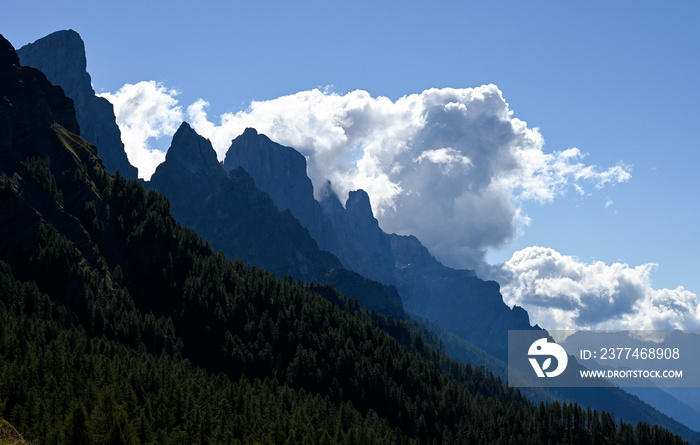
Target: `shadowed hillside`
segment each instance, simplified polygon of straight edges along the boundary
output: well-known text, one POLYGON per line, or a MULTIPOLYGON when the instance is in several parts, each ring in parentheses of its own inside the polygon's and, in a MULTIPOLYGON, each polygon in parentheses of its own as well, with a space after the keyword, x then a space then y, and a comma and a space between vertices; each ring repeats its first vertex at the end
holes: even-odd
POLYGON ((615 443, 635 443, 639 438, 680 444, 682 439, 655 425, 618 423, 610 414, 569 404, 533 404, 486 371, 449 359, 428 335, 422 335, 403 321, 368 312, 330 286, 308 285, 230 260, 172 217, 170 202, 158 192, 146 190, 140 182, 107 173, 94 147, 79 137, 72 102, 38 70, 21 66, 10 43, 0 37, 0 216, 4 235, 0 238, 0 414, 31 442, 83 444, 194 443, 599 443, 604 438, 615 443))

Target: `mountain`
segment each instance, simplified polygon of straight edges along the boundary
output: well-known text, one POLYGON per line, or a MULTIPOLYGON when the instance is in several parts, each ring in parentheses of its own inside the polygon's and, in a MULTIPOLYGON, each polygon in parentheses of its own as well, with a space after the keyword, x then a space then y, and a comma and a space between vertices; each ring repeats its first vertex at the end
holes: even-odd
MULTIPOLYGON (((38 71, 21 67, 11 45, 0 37, 0 219, 0 399, 0 416, 10 420, 31 442, 74 443, 316 442, 333 443, 484 442, 547 443, 602 441, 603 437, 622 443, 634 443, 633 437, 651 437, 679 444, 665 429, 645 422, 662 424, 696 442, 699 436, 630 397, 625 399, 612 394, 602 400, 614 409, 625 408, 624 418, 642 422, 635 427, 569 401, 534 405, 506 387, 489 372, 459 363, 445 356, 435 337, 411 320, 397 321, 365 310, 330 287, 313 284, 305 286, 229 260, 172 218, 169 200, 136 182, 106 173, 95 147, 80 139, 72 103, 38 71)), ((450 348, 478 358, 481 353, 456 341, 450 348)), ((348 270, 335 269, 346 284, 348 270)))
POLYGON ((633 388, 624 388, 624 391, 637 397, 641 400, 653 406, 663 413, 696 431, 700 430, 700 414, 697 409, 698 397, 698 387, 690 388, 685 387, 673 388, 639 387, 633 388), (686 402, 682 402, 685 394, 689 400, 686 402))
POLYGON ((504 303, 497 282, 480 280, 473 271, 452 269, 443 265, 433 257, 416 237, 384 233, 374 216, 368 196, 363 190, 352 191, 343 206, 328 182, 320 194, 324 198, 319 202, 314 199, 313 187, 307 175, 305 158, 294 149, 277 143, 250 128, 233 140, 223 163, 225 170, 241 167, 249 173, 259 188, 268 194, 280 209, 288 209, 309 231, 321 248, 335 254, 346 268, 384 284, 396 286, 406 308, 419 315, 435 321, 448 330, 504 360, 507 354, 507 330, 532 329, 526 311, 519 307, 510 308, 504 303))
POLYGON ((390 255, 388 239, 373 221, 367 195, 363 191, 355 194, 357 204, 351 213, 347 213, 341 204, 332 201, 320 203, 314 199, 313 185, 307 175, 306 159, 296 150, 271 141, 266 135, 260 134, 253 128, 247 128, 242 135, 234 139, 226 154, 223 165, 226 171, 241 167, 249 173, 260 190, 267 192, 280 210, 289 210, 309 232, 322 249, 332 252, 339 258, 345 267, 373 280, 389 285, 395 285, 394 281, 390 279, 393 260, 390 255), (337 204, 338 211, 333 213, 334 208, 333 204, 337 204), (368 245, 370 249, 362 249, 368 245), (344 230, 339 230, 340 225, 344 230))
POLYGON ((175 223, 168 200, 139 182, 108 174, 98 157, 96 148, 78 136, 72 102, 38 70, 21 66, 10 44, 0 35, 0 214, 3 218, 0 257, 0 415, 31 443, 111 444, 252 443, 564 443, 598 443, 604 438, 615 443, 635 444, 635 437, 653 437, 666 443, 684 443, 658 425, 617 423, 610 414, 561 403, 533 404, 488 373, 452 360, 432 346, 433 339, 408 328, 407 323, 371 313, 328 286, 304 286, 215 253, 194 231, 175 223))
MULTIPOLYGON (((256 184, 270 195, 278 206, 288 210, 301 221, 305 221, 310 234, 315 235, 319 245, 335 254, 346 267, 381 282, 395 285, 411 317, 430 325, 439 335, 453 357, 486 366, 504 376, 507 351, 507 330, 532 330, 527 312, 520 307, 508 308, 503 301, 497 282, 481 280, 473 271, 452 269, 438 262, 416 237, 384 233, 373 215, 368 195, 361 190, 351 192, 344 206, 328 184, 320 194, 323 198, 320 203, 314 200, 311 182, 306 173, 305 158, 294 149, 276 143, 249 127, 242 135, 233 140, 224 162, 224 168, 243 168, 250 173, 256 184), (323 210, 319 216, 317 205, 323 210)), ((618 416, 636 421, 664 422, 664 416, 619 389, 601 388, 570 388, 544 392, 526 391, 535 400, 562 400, 612 411, 618 416)), ((675 410, 664 410, 685 421, 689 416, 678 417, 675 410)), ((668 397, 661 406, 668 407, 668 397)))
POLYGON ((252 177, 258 188, 268 194, 281 211, 289 209, 298 217, 304 226, 311 227, 313 231, 312 235, 316 240, 319 228, 316 222, 322 215, 319 206, 313 199, 313 186, 306 174, 306 160, 301 154, 291 147, 285 147, 275 143, 263 135, 259 135, 255 129, 247 128, 244 133, 235 139, 227 153, 223 163, 223 168, 228 172, 242 166, 252 177))
POLYGON ((239 167, 227 174, 217 160, 216 154, 210 142, 196 133, 187 123, 183 123, 175 134, 165 160, 156 170, 147 186, 162 193, 170 199, 175 217, 180 223, 193 228, 216 248, 222 250, 231 258, 237 258, 270 271, 281 278, 287 276, 307 282, 311 281, 334 285, 344 293, 359 300, 363 306, 397 318, 406 318, 401 301, 395 289, 366 279, 353 272, 344 270, 339 260, 331 253, 321 250, 309 233, 288 210, 280 212, 268 195, 260 191, 246 171, 239 167))
POLYGON ((394 285, 398 284, 394 271, 394 258, 391 249, 389 236, 380 229, 378 221, 374 218, 368 194, 363 190, 351 191, 344 207, 330 188, 330 182, 322 193, 325 197, 320 204, 340 242, 336 247, 328 245, 332 252, 336 253, 347 267, 360 273, 366 274, 376 280, 394 285))
POLYGON ((289 213, 280 213, 267 195, 259 191, 252 180, 243 169, 239 169, 227 174, 219 163, 210 142, 196 133, 187 123, 183 123, 175 134, 165 160, 153 174, 148 186, 168 196, 173 206, 173 216, 183 224, 193 228, 216 248, 225 252, 233 258, 241 258, 246 262, 268 270, 280 277, 288 275, 304 281, 318 281, 327 271, 341 266, 340 262, 331 254, 319 250, 317 244, 289 213))
POLYGON ((507 356, 507 330, 518 330, 541 329, 537 325, 531 327, 528 314, 523 308, 516 306, 509 308, 503 301, 498 282, 481 280, 473 271, 453 269, 437 261, 415 237, 392 234, 390 238, 396 264, 397 287, 408 309, 436 321, 449 331, 481 347, 502 359, 507 356))
POLYGON ((130 164, 127 158, 115 117, 113 106, 107 99, 96 96, 91 83, 91 79, 86 69, 87 65, 84 43, 78 33, 72 30, 64 30, 55 32, 30 44, 24 46, 17 51, 21 64, 37 68, 43 72, 51 82, 62 87, 66 95, 74 100, 80 130, 77 134, 87 141, 99 147, 99 155, 108 171, 112 173, 119 171, 126 178, 137 178, 137 169, 130 164))

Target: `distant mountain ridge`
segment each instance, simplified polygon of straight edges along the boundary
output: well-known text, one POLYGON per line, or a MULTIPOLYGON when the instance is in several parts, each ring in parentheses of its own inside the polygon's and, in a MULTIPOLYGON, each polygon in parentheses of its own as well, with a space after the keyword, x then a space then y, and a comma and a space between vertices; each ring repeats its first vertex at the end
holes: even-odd
POLYGON ((194 229, 231 258, 237 258, 272 272, 280 278, 288 276, 307 282, 316 282, 333 285, 348 295, 357 299, 367 308, 401 319, 406 317, 400 298, 393 287, 373 283, 353 272, 344 270, 340 261, 331 253, 321 250, 309 233, 288 210, 280 212, 268 195, 260 191, 246 171, 239 167, 227 173, 217 160, 216 154, 210 142, 195 132, 187 123, 183 123, 175 134, 165 160, 156 170, 146 185, 168 197, 173 207, 173 215, 182 223, 194 229))
POLYGON ((247 171, 261 190, 268 193, 281 209, 288 209, 304 225, 322 248, 336 255, 345 267, 379 282, 396 286, 407 309, 440 323, 443 327, 500 358, 505 360, 508 329, 522 330, 532 329, 526 311, 520 307, 510 308, 504 303, 497 282, 480 280, 473 271, 452 269, 443 265, 435 259, 416 237, 384 233, 374 216, 368 196, 364 190, 351 191, 344 207, 328 183, 321 193, 324 197, 320 203, 314 199, 313 187, 307 175, 305 158, 293 148, 276 143, 249 127, 242 135, 234 139, 225 157, 224 168, 230 170, 239 166, 247 171))
POLYGON ((353 192, 348 211, 342 206, 328 186, 324 191, 329 199, 319 202, 314 199, 313 185, 307 174, 306 159, 296 149, 278 144, 252 128, 247 128, 242 134, 233 140, 225 156, 223 167, 228 172, 240 166, 247 171, 261 190, 268 193, 280 210, 289 210, 306 228, 322 249, 332 252, 339 258, 345 267, 371 279, 390 285, 396 284, 391 276, 393 259, 390 254, 388 239, 378 228, 378 223, 374 220, 368 198, 364 191, 353 192))
POLYGON ((99 147, 99 155, 108 171, 112 173, 119 171, 125 178, 136 179, 138 174, 137 169, 129 163, 119 129, 116 123, 113 106, 108 100, 95 95, 88 72, 84 43, 78 33, 72 30, 64 30, 55 32, 30 44, 24 46, 17 51, 21 64, 37 68, 43 72, 51 82, 62 87, 66 95, 74 100, 80 130, 77 134, 87 141, 99 147))
MULTIPOLYGON (((248 129, 233 141, 220 170, 213 151, 206 152, 210 159, 204 163, 181 163, 184 168, 207 168, 199 172, 187 171, 172 174, 171 185, 166 195, 197 202, 196 194, 177 189, 182 183, 176 176, 199 175, 199 186, 205 186, 208 181, 228 182, 222 178, 240 166, 252 177, 257 188, 270 195, 272 201, 281 211, 288 210, 307 230, 320 249, 334 254, 345 268, 388 286, 396 286, 407 308, 439 322, 447 329, 500 357, 505 357, 505 328, 530 329, 525 311, 518 308, 512 310, 504 304, 496 286, 480 280, 471 271, 458 271, 446 267, 435 260, 416 238, 384 234, 373 215, 367 194, 361 190, 352 192, 344 206, 328 184, 320 203, 314 199, 313 186, 307 175, 305 158, 293 148, 280 145, 252 129, 248 129), (465 306, 469 307, 468 316, 463 315, 465 306)), ((136 178, 136 170, 128 163, 115 121, 112 105, 104 99, 95 96, 86 67, 84 43, 74 30, 56 32, 22 48, 18 52, 22 63, 39 68, 48 73, 49 80, 62 86, 68 96, 74 98, 82 137, 98 145, 99 155, 110 172, 119 170, 125 178, 136 178)), ((231 236, 223 243, 224 233, 232 233, 230 228, 205 230, 205 224, 213 224, 200 209, 187 216, 182 204, 173 206, 178 219, 196 228, 207 237, 216 240, 223 249, 279 274, 287 273, 300 279, 320 279, 323 275, 319 270, 333 267, 310 267, 311 256, 291 254, 286 261, 254 246, 253 237, 245 237, 251 245, 242 251, 231 236), (291 265, 296 257, 298 267, 291 265)), ((161 172, 153 183, 162 192, 168 181, 162 173, 168 169, 159 167, 161 172)), ((292 244, 301 241, 301 237, 288 237, 292 244)), ((386 310, 397 304, 381 305, 386 310)), ((342 284, 336 273, 336 286, 342 284)))

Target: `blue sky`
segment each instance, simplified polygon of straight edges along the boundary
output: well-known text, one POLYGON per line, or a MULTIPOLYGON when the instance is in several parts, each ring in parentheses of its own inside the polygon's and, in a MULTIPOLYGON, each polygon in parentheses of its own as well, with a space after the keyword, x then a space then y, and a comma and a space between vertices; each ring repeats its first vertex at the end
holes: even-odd
MULTIPOLYGON (((537 268, 541 281, 514 280, 506 289, 512 300, 534 312, 536 304, 552 304, 564 312, 578 309, 578 325, 587 320, 586 310, 615 311, 618 305, 592 305, 594 292, 637 306, 636 321, 647 305, 688 307, 693 316, 680 326, 694 326, 698 319, 693 298, 700 291, 698 219, 698 149, 700 118, 697 81, 700 62, 700 5, 696 2, 432 2, 186 2, 182 1, 54 2, 25 0, 15 3, 0 19, 0 32, 18 48, 61 28, 78 30, 86 44, 89 71, 97 93, 115 93, 125 84, 154 81, 178 103, 180 116, 190 119, 188 107, 203 98, 213 137, 223 113, 237 114, 241 125, 252 120, 251 101, 279 104, 278 98, 315 90, 343 97, 359 89, 374 99, 355 98, 376 105, 383 96, 395 104, 404 96, 419 95, 431 88, 469 89, 494 84, 513 115, 544 138, 543 153, 560 153, 575 146, 586 155, 577 161, 599 173, 621 165, 632 177, 603 184, 582 180, 582 194, 572 179, 550 199, 521 199, 511 205, 529 220, 519 219, 517 235, 487 248, 486 258, 492 265, 510 261, 509 274, 537 268), (527 253, 532 262, 511 258, 515 252, 527 253), (592 276, 609 277, 609 281, 591 284, 592 276), (540 292, 539 299, 525 296, 528 291, 540 292), (535 245, 551 249, 525 251, 535 245), (562 276, 570 280, 560 288, 562 276), (636 290, 623 291, 627 284, 636 290)), ((572 318, 543 310, 541 317, 555 327, 572 318)), ((158 140, 148 139, 149 147, 165 150, 170 142, 167 134, 158 140)), ((386 226, 402 228, 399 220, 414 220, 404 214, 386 220, 386 226)), ((420 183, 428 174, 417 170, 410 178, 420 183)), ((430 156, 451 154, 435 146, 430 156)), ((455 252, 441 256, 457 262, 455 252)), ((406 209, 421 203, 405 201, 406 209)), ((439 252, 439 241, 428 242, 439 252)))

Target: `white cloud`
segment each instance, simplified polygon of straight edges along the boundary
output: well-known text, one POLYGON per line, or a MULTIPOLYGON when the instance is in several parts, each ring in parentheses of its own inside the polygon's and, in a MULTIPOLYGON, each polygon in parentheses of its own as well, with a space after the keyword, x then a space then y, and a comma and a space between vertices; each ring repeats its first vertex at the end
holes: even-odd
MULTIPOLYGON (((201 99, 187 107, 187 119, 198 133, 210 140, 222 161, 232 140, 250 126, 277 142, 296 148, 309 160, 308 173, 318 191, 327 179, 343 201, 351 190, 362 188, 368 193, 375 213, 384 231, 416 235, 438 259, 451 266, 475 268, 482 261, 487 248, 502 246, 530 221, 520 207, 524 200, 549 201, 571 189, 586 194, 586 188, 627 181, 630 177, 629 168, 621 164, 605 169, 583 163, 584 154, 575 148, 547 153, 543 150, 544 140, 539 130, 514 117, 500 91, 494 84, 475 88, 453 89, 431 89, 393 101, 358 90, 343 95, 317 89, 265 101, 253 101, 246 110, 222 115, 218 120, 210 119, 206 112, 208 103, 201 99)), ((142 82, 105 96, 115 103, 130 158, 141 170, 151 172, 163 154, 150 151, 146 142, 155 135, 172 134, 183 115, 173 92, 154 82, 142 82), (137 159, 137 153, 152 158, 137 159)))
MULTIPOLYGON (((416 235, 437 258, 449 265, 461 267, 482 266, 486 249, 500 246, 522 231, 531 221, 520 206, 527 200, 546 202, 572 191, 586 197, 592 187, 596 189, 630 180, 630 168, 622 163, 605 169, 584 163, 586 154, 575 148, 545 153, 542 134, 514 116, 496 85, 486 85, 476 88, 454 89, 431 89, 393 101, 358 90, 342 95, 320 90, 305 91, 271 100, 252 102, 247 110, 222 115, 216 123, 206 115, 208 103, 201 99, 187 107, 186 116, 196 131, 211 141, 221 161, 234 138, 251 126, 275 141, 298 149, 309 160, 308 172, 318 191, 328 178, 342 200, 350 191, 361 188, 368 192, 376 215, 384 231, 416 235)), ((515 253, 501 268, 498 277, 506 303, 522 305, 530 313, 531 321, 549 329, 593 328, 638 329, 700 329, 700 308, 695 294, 682 288, 654 290, 650 277, 654 264, 632 267, 621 262, 608 265, 601 262, 585 263, 547 248, 530 247, 515 253)), ((148 178, 165 155, 148 144, 155 139, 172 135, 184 116, 175 91, 152 81, 125 85, 119 92, 103 94, 113 103, 129 158, 139 169, 140 176, 148 178)), ((605 208, 614 205, 608 198, 605 208)))
POLYGON ((634 267, 621 263, 606 264, 602 262, 584 263, 573 257, 560 254, 552 249, 541 247, 529 247, 513 254, 512 258, 503 265, 504 274, 501 278, 501 291, 507 304, 523 306, 530 315, 530 321, 548 329, 700 329, 700 306, 697 299, 697 295, 681 287, 674 289, 654 289, 650 277, 655 265, 650 263, 634 267))
POLYGON ((178 102, 175 98, 178 92, 154 81, 143 81, 136 84, 125 84, 118 92, 99 94, 113 104, 122 139, 130 163, 138 168, 140 178, 149 179, 157 167, 165 158, 165 153, 151 146, 152 141, 165 137, 169 137, 174 134, 183 119, 182 107, 178 106, 178 102))
POLYGON ((414 159, 414 162, 422 163, 425 160, 443 166, 445 172, 449 171, 453 165, 459 165, 468 166, 472 164, 470 159, 466 156, 460 155, 458 151, 450 147, 432 150, 428 150, 421 153, 418 157, 414 159))
POLYGON ((608 184, 627 181, 630 177, 629 168, 621 164, 605 169, 583 163, 584 154, 575 148, 546 154, 543 150, 544 140, 537 128, 528 128, 526 123, 514 117, 500 91, 494 84, 475 88, 455 89, 431 89, 393 101, 384 97, 375 98, 360 90, 341 95, 319 90, 305 91, 267 101, 253 102, 247 110, 224 114, 216 125, 205 115, 207 103, 201 100, 187 108, 188 118, 196 131, 211 140, 221 160, 232 140, 247 127, 254 127, 277 142, 294 147, 309 159, 309 175, 318 190, 328 178, 343 201, 351 190, 361 188, 368 192, 376 215, 384 231, 416 235, 438 259, 451 266, 474 267, 482 261, 486 249, 504 244, 529 220, 519 207, 523 200, 549 201, 571 189, 584 192, 587 183, 598 189, 608 184))

